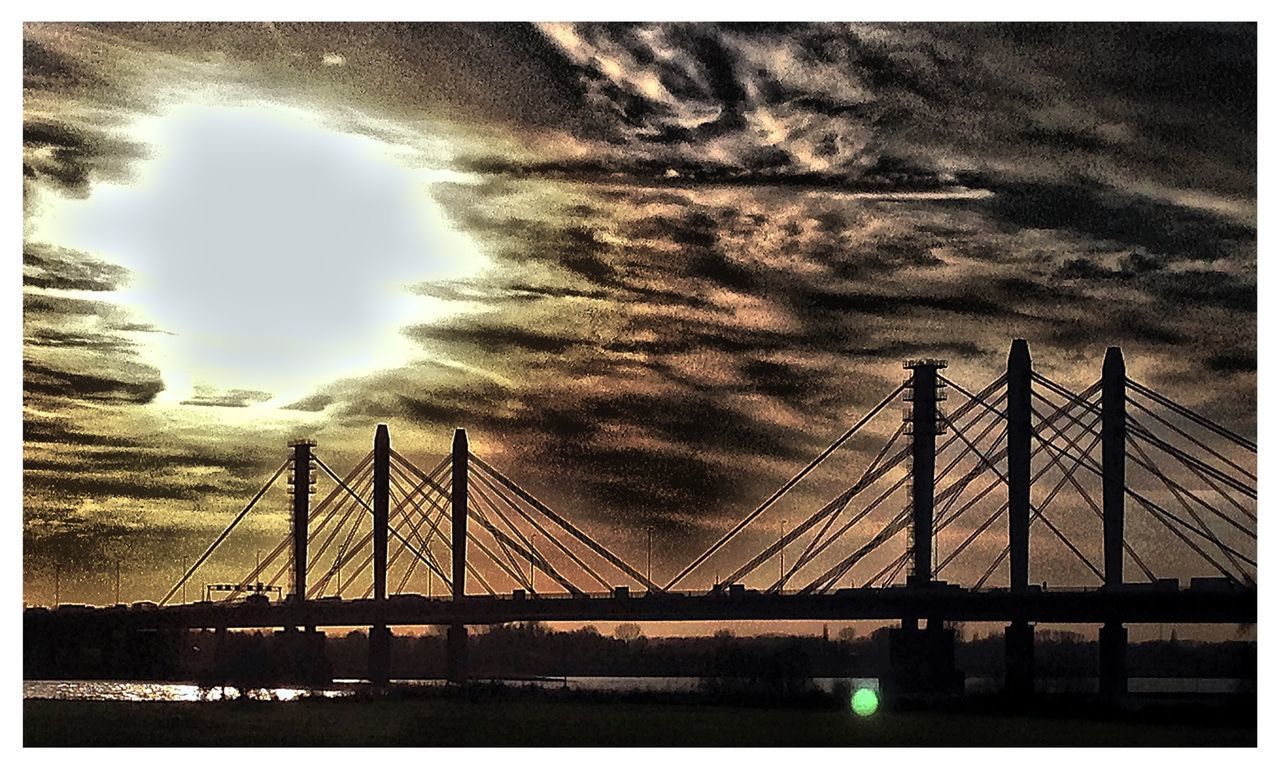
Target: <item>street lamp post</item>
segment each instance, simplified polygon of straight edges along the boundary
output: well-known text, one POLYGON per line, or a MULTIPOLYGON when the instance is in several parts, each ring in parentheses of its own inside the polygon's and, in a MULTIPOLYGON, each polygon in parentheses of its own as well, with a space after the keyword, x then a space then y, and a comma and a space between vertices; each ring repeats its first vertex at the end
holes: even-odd
POLYGON ((646 579, 652 583, 652 550, 653 526, 651 525, 646 527, 647 535, 647 548, 646 571, 646 579))
POLYGON ((783 544, 783 532, 787 524, 787 520, 783 519, 780 524, 779 529, 779 591, 782 592, 782 583, 784 579, 785 548, 783 544))

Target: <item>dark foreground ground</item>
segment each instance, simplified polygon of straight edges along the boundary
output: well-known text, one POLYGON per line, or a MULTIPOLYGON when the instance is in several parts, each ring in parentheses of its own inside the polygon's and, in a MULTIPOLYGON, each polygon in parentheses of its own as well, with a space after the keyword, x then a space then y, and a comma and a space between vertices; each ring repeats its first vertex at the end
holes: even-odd
POLYGON ((1191 714, 1102 717, 1095 713, 1022 716, 994 713, 882 711, 867 719, 830 708, 755 707, 633 702, 613 703, 518 699, 512 701, 448 699, 356 699, 283 702, 215 702, 183 703, 26 700, 24 704, 24 744, 32 746, 812 746, 1256 746, 1256 719, 1196 718, 1191 714))

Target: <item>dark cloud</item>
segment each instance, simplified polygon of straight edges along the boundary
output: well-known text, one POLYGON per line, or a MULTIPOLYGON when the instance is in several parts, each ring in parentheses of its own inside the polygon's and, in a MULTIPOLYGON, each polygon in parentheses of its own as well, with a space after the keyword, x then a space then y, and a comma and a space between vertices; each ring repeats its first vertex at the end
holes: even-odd
POLYGON ((23 285, 39 288, 90 291, 112 291, 119 287, 128 275, 127 271, 120 267, 83 254, 45 244, 28 242, 23 246, 23 285))
POLYGON ((1227 373, 1251 373, 1256 372, 1257 364, 1256 352, 1250 351, 1246 352, 1240 351, 1233 351, 1216 354, 1206 359, 1205 363, 1211 371, 1227 373))
POLYGON ((163 389, 163 385, 154 369, 137 366, 120 367, 120 375, 96 374, 60 370, 25 360, 23 368, 24 392, 40 396, 54 396, 80 401, 119 404, 149 404, 163 389))
POLYGON ((176 485, 167 479, 158 479, 145 474, 129 477, 114 477, 88 471, 82 466, 76 468, 79 472, 67 473, 65 467, 51 468, 60 472, 49 473, 37 464, 24 474, 24 485, 33 492, 46 491, 88 498, 113 497, 146 500, 198 499, 204 496, 225 491, 224 487, 216 484, 200 483, 176 485))
POLYGON ((23 62, 24 88, 40 89, 45 88, 66 88, 70 86, 101 83, 100 79, 95 76, 90 68, 83 66, 72 58, 37 40, 23 37, 23 62))
POLYGON ((498 353, 509 352, 513 349, 536 353, 559 354, 581 343, 579 339, 569 338, 506 326, 491 327, 475 326, 462 327, 454 326, 431 325, 411 327, 405 331, 409 336, 419 341, 461 345, 479 348, 487 353, 498 353))
POLYGON ((989 205, 996 216, 1019 228, 1066 229, 1126 248, 1139 247, 1153 254, 1169 258, 1184 258, 1212 262, 1234 254, 1252 245, 1256 237, 1253 227, 1205 211, 1131 195, 1085 180, 1069 183, 998 182, 989 178, 974 178, 971 182, 995 191, 989 205))
POLYGON ((23 428, 23 444, 48 443, 82 447, 89 446, 132 447, 138 446, 136 442, 126 437, 99 434, 85 431, 74 425, 68 417, 52 417, 48 415, 28 412, 24 413, 23 428))
POLYGON ((41 120, 29 121, 23 125, 23 157, 25 182, 29 183, 45 180, 72 194, 84 195, 93 180, 117 180, 128 177, 132 163, 145 156, 145 151, 135 142, 119 138, 110 130, 70 121, 56 122, 41 120))
POLYGON ((529 177, 589 183, 634 183, 663 188, 682 189, 695 185, 771 186, 798 189, 838 189, 850 192, 952 192, 964 190, 952 176, 891 157, 881 158, 854 177, 848 174, 798 171, 790 169, 791 157, 784 151, 774 147, 749 150, 747 167, 736 163, 717 163, 702 159, 671 157, 644 159, 635 158, 529 161, 487 155, 463 157, 459 164, 461 169, 471 173, 519 178, 529 177))
MULTIPOLYGON (((254 453, 237 452, 228 448, 178 447, 159 447, 137 444, 121 447, 109 446, 94 449, 94 438, 80 434, 76 436, 60 435, 63 441, 70 439, 84 450, 85 455, 91 457, 94 472, 111 472, 124 471, 141 473, 177 470, 210 469, 241 473, 261 472, 264 468, 263 457, 254 453)), ((83 458, 61 456, 24 461, 24 471, 85 471, 83 458)), ((183 492, 188 498, 191 492, 183 492)))
POLYGON ((322 393, 318 393, 306 397, 287 405, 284 408, 291 410, 314 412, 318 412, 322 411, 335 401, 332 396, 322 393))
POLYGON ((1151 278, 1151 291, 1174 305, 1205 305, 1252 314, 1257 310, 1257 289, 1252 279, 1247 280, 1235 274, 1216 270, 1188 270, 1175 274, 1162 274, 1151 278))

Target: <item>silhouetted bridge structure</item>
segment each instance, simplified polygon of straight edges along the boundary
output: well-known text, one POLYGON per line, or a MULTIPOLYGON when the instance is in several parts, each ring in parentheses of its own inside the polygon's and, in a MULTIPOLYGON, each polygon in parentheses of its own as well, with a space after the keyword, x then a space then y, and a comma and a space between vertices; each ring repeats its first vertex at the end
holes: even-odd
POLYGON ((954 665, 954 634, 945 622, 1006 621, 1006 686, 1012 693, 1030 693, 1034 677, 1034 623, 1098 623, 1100 685, 1104 694, 1122 694, 1126 687, 1127 623, 1256 623, 1256 443, 1127 377, 1119 348, 1108 348, 1099 381, 1076 392, 1034 371, 1026 342, 1014 340, 1006 372, 973 393, 945 376, 942 360, 907 361, 909 376, 835 441, 663 585, 653 581, 649 563, 643 572, 470 450, 465 430, 456 430, 451 453, 425 472, 391 447, 388 428, 379 424, 372 451, 343 476, 334 471, 305 439, 291 443, 291 455, 157 605, 31 609, 24 614, 29 668, 57 670, 59 656, 90 642, 110 651, 140 634, 197 628, 280 628, 303 649, 321 649, 316 627, 370 627, 369 676, 376 683, 389 678, 390 626, 447 625, 450 680, 465 681, 467 626, 523 621, 901 620, 890 637, 894 684, 904 691, 954 691, 962 680, 954 665), (278 546, 216 603, 169 604, 287 471, 292 526, 278 546), (818 483, 820 466, 860 436, 900 398, 907 405, 902 420, 851 485, 845 475, 825 480, 841 489, 763 547, 730 556, 732 544, 759 538, 760 520, 805 482, 818 483), (1101 583, 1096 588, 1054 589, 1029 583, 1031 533, 1035 525, 1101 583), (1140 512, 1148 530, 1164 533, 1155 557, 1164 568, 1184 553, 1207 570, 1182 589, 1177 578, 1160 577, 1126 535, 1126 508, 1140 512), (972 587, 940 580, 1003 517, 1008 525, 1005 544, 972 587), (1061 510, 1067 488, 1101 527, 1101 566, 1049 514, 1061 510), (404 592, 418 568, 447 592, 439 597, 404 592), (287 578, 292 590, 284 602, 270 603, 259 590, 287 578), (708 588, 679 589, 714 565, 722 569, 708 588), (310 504, 318 472, 334 485, 318 505, 310 504), (942 535, 948 529, 959 542, 942 558, 942 535), (1008 586, 987 586, 1006 563, 1008 586), (1126 563, 1136 566, 1144 580, 1125 581, 1126 563), (802 553, 787 565, 782 557, 793 543, 802 553), (763 573, 777 559, 777 579, 763 573))

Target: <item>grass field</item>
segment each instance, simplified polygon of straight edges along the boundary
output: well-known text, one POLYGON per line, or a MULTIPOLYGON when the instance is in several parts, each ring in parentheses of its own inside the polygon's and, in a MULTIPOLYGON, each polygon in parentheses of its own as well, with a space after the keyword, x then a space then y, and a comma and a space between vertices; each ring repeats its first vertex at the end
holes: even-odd
POLYGON ((32 746, 784 746, 1256 746, 1256 721, 1241 727, 1171 723, 1114 722, 1063 718, 883 711, 867 719, 834 710, 518 700, 509 702, 426 699, 418 700, 311 700, 291 702, 210 702, 194 703, 25 700, 24 705, 24 744, 32 746))

